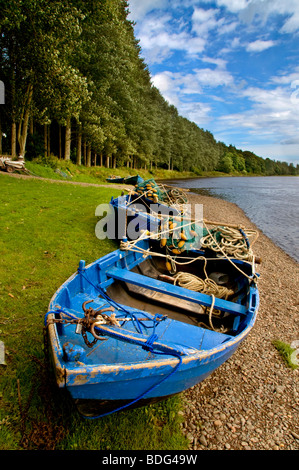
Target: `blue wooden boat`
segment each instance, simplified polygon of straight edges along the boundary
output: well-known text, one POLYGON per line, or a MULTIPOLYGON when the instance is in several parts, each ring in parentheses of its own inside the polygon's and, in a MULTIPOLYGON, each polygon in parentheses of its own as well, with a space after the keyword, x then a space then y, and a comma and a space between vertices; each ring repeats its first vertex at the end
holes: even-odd
POLYGON ((106 180, 107 182, 112 183, 122 184, 124 182, 124 178, 122 177, 118 177, 114 176, 116 177, 110 176, 112 177, 106 178, 106 180))
POLYGON ((161 222, 161 218, 158 215, 169 217, 181 215, 178 209, 159 202, 155 203, 150 199, 143 195, 139 195, 135 192, 114 198, 113 196, 110 201, 110 206, 114 209, 115 223, 115 231, 118 235, 116 238, 120 240, 125 237, 131 240, 138 238, 142 231, 147 230, 153 233, 158 233, 161 222), (137 224, 131 224, 135 220, 137 224))
POLYGON ((125 184, 135 185, 139 184, 144 181, 142 177, 138 175, 133 175, 135 176, 129 176, 123 179, 125 184))
POLYGON ((177 273, 194 273, 203 279, 206 275, 229 287, 230 293, 228 298, 220 298, 213 294, 209 295, 177 285, 174 276, 170 276, 165 264, 166 258, 156 241, 141 239, 135 244, 128 242, 120 249, 110 253, 87 266, 81 260, 78 269, 57 291, 51 300, 45 319, 54 369, 58 386, 67 389, 83 416, 94 419, 110 413, 160 400, 181 392, 201 382, 230 357, 250 332, 255 322, 259 301, 255 271, 249 263, 236 260, 232 263, 225 259, 215 259, 204 261, 200 252, 191 250, 178 257, 177 273))

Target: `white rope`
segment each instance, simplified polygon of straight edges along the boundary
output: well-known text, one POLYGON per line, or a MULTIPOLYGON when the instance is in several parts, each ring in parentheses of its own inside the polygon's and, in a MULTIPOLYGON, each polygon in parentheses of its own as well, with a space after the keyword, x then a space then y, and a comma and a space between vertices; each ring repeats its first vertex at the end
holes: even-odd
POLYGON ((209 248, 219 253, 220 252, 224 255, 233 257, 237 259, 251 261, 255 258, 251 247, 255 242, 258 236, 258 232, 251 230, 243 230, 247 238, 254 237, 250 247, 248 247, 243 235, 240 231, 241 227, 238 229, 231 227, 223 226, 225 227, 219 226, 216 227, 217 232, 220 233, 221 240, 218 242, 209 229, 204 220, 205 227, 208 232, 208 236, 202 237, 201 241, 203 248, 209 248))
POLYGON ((224 286, 219 285, 213 280, 207 277, 206 279, 202 279, 192 274, 183 272, 178 272, 174 277, 174 284, 177 284, 182 287, 208 295, 214 295, 219 298, 227 299, 229 295, 233 295, 234 291, 224 286))

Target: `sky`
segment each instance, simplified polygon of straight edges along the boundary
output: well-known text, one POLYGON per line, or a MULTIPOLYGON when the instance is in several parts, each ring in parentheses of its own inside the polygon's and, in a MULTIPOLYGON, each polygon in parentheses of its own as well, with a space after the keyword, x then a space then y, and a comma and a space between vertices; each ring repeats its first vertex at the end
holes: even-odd
POLYGON ((142 56, 148 67, 153 84, 167 101, 176 107, 180 115, 196 123, 199 127, 212 132, 216 140, 243 150, 249 150, 262 157, 297 164, 299 160, 299 0, 128 0, 130 14, 128 18, 134 22, 135 37, 139 40, 142 56))

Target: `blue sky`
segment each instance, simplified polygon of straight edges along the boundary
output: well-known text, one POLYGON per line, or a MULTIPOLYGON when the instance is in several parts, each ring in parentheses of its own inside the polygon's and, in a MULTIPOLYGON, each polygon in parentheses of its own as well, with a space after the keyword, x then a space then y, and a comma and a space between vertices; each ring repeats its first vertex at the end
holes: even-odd
POLYGON ((169 103, 175 105, 181 115, 196 123, 199 127, 211 131, 217 140, 244 150, 250 150, 262 157, 299 164, 299 0, 129 0, 130 19, 135 22, 135 36, 140 42, 142 56, 148 66, 153 83, 169 103))

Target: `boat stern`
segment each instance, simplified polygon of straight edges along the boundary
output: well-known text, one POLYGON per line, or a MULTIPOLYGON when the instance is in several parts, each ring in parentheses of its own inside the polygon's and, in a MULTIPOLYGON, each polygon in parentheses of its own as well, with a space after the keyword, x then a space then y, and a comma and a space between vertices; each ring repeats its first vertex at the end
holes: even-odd
POLYGON ((57 336, 57 331, 54 323, 50 321, 54 319, 54 314, 50 314, 48 318, 48 325, 47 329, 48 339, 48 344, 49 346, 48 351, 54 372, 55 374, 56 382, 59 388, 64 388, 66 385, 66 369, 62 364, 60 359, 62 356, 63 352, 60 346, 60 343, 57 336))

